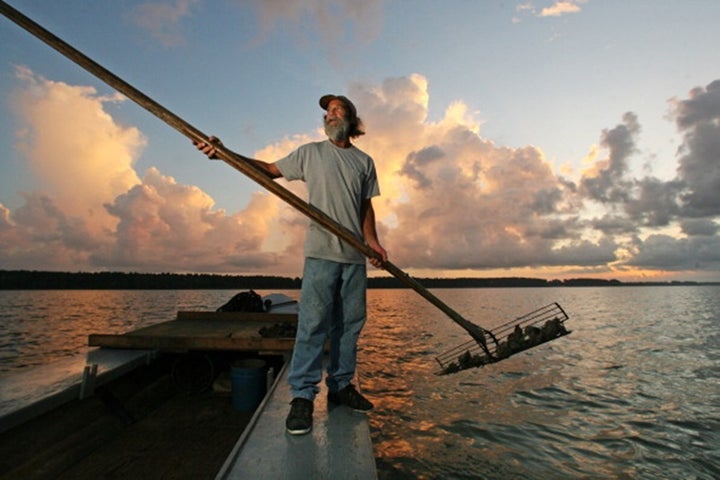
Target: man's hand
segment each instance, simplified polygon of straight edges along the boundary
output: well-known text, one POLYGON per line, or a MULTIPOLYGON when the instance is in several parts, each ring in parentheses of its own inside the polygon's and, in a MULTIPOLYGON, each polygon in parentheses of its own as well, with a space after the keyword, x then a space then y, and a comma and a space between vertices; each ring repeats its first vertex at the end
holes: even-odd
POLYGON ((379 254, 380 258, 372 257, 369 260, 372 265, 377 268, 382 268, 382 263, 388 260, 388 255, 385 249, 378 243, 374 244, 368 244, 373 250, 379 254))
POLYGON ((210 159, 218 159, 217 154, 216 145, 223 145, 221 141, 217 137, 211 136, 208 139, 210 143, 200 142, 193 140, 193 143, 197 149, 206 155, 210 159))

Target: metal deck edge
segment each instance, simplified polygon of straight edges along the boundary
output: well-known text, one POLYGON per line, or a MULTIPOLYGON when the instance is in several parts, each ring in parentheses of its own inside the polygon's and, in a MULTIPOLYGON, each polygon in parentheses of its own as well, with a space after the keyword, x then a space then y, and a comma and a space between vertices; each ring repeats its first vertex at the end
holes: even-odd
POLYGON ((314 401, 313 429, 308 435, 293 436, 286 433, 284 421, 289 410, 290 394, 287 382, 288 368, 286 363, 279 373, 272 387, 258 408, 217 475, 215 480, 259 479, 277 479, 294 480, 348 478, 362 480, 377 480, 377 473, 367 414, 355 412, 344 406, 328 406, 324 388, 314 401))

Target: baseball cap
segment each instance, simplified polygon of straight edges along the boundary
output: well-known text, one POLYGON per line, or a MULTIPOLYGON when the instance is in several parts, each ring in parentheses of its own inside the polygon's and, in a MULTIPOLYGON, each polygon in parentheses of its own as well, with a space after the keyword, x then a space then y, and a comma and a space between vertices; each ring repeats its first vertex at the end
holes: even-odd
POLYGON ((357 117, 357 112, 355 107, 353 103, 346 97, 341 95, 328 94, 321 97, 319 101, 319 105, 325 110, 327 110, 329 103, 333 100, 338 100, 342 102, 348 110, 352 118, 353 117, 357 117))

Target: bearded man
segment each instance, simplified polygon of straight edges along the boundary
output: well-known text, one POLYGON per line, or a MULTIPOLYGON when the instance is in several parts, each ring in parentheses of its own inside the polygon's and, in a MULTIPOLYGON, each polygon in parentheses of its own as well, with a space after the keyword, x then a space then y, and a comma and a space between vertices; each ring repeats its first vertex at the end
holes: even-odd
MULTIPOLYGON (((304 248, 304 262, 298 326, 288 379, 292 401, 286 424, 287 433, 300 436, 311 431, 314 400, 320 390, 325 342, 329 338, 330 344, 326 381, 329 403, 345 405, 357 411, 370 411, 374 406, 352 384, 357 362, 357 343, 366 319, 366 290, 367 286, 366 259, 364 255, 313 221, 309 225, 304 248)), ((288 180, 301 180, 307 183, 308 202, 348 229, 380 255, 380 259, 369 260, 377 268, 387 259, 387 253, 378 240, 372 199, 380 193, 373 159, 352 144, 352 140, 364 134, 363 125, 352 102, 346 96, 324 95, 318 102, 325 112, 324 123, 327 140, 305 144, 283 158, 273 163, 247 158, 273 178, 283 177, 288 180)), ((196 143, 197 148, 214 159, 216 152, 212 144, 196 143)))

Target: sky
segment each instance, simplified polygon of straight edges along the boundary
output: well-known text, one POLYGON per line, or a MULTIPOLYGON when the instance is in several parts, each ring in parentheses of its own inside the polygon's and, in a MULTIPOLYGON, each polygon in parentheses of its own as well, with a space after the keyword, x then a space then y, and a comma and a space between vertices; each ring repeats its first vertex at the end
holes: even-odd
MULTIPOLYGON (((347 95, 355 104, 368 132, 354 143, 374 158, 382 195, 373 200, 380 238, 394 264, 419 277, 470 277, 601 278, 628 281, 720 281, 720 30, 720 3, 715 0, 418 1, 238 0, 79 1, 9 0, 13 6, 204 133, 217 135, 229 149, 250 157, 274 162, 305 142, 324 140, 319 97, 328 93, 347 95)), ((202 273, 301 276, 303 240, 308 219, 223 162, 207 160, 182 135, 3 16, 0 25, 0 269, 202 273)), ((304 198, 304 184, 280 180, 281 184, 304 198)))

